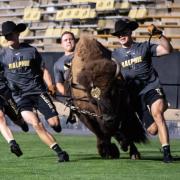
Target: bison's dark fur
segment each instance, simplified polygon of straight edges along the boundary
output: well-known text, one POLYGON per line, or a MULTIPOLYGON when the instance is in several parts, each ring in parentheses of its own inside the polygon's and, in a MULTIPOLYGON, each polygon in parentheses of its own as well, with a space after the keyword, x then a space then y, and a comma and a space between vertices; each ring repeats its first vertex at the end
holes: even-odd
POLYGON ((80 86, 71 87, 72 98, 77 99, 73 101, 74 105, 80 108, 80 109, 95 113, 99 116, 97 117, 82 114, 77 112, 79 119, 96 135, 97 139, 97 146, 99 154, 104 158, 119 158, 119 150, 115 144, 111 143, 111 138, 113 137, 120 143, 123 150, 127 150, 127 148, 130 144, 130 155, 135 158, 139 158, 139 153, 133 142, 141 143, 146 141, 146 134, 141 124, 132 109, 129 98, 128 94, 125 87, 125 83, 120 73, 117 77, 115 75, 117 66, 115 62, 110 59, 111 55, 110 51, 103 47, 100 43, 93 39, 84 37, 78 41, 75 51, 74 58, 72 62, 72 83, 80 86), (96 88, 97 87, 101 90, 101 94, 99 99, 92 97, 91 92, 92 88, 96 88), (82 87, 84 88, 77 88, 82 87))

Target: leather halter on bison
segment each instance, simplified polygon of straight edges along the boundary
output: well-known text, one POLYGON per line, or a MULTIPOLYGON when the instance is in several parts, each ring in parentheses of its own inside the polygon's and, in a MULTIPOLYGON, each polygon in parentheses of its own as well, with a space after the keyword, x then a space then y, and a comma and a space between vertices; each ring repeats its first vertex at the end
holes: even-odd
POLYGON ((128 94, 124 85, 125 83, 119 71, 119 67, 117 63, 111 60, 111 52, 96 40, 88 37, 81 37, 76 46, 74 57, 72 61, 71 72, 71 92, 73 103, 76 108, 75 112, 82 123, 84 123, 86 127, 96 135, 97 139, 97 149, 101 157, 106 158, 119 158, 120 154, 118 147, 114 143, 110 143, 113 136, 120 144, 123 151, 127 151, 129 145, 130 155, 131 158, 140 158, 140 154, 137 149, 134 143, 146 142, 146 134, 141 124, 130 106, 128 94))

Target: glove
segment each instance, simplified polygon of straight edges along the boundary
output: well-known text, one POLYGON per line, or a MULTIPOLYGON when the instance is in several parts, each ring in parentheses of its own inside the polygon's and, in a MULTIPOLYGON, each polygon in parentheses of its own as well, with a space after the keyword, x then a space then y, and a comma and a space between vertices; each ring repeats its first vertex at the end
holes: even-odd
POLYGON ((49 87, 48 85, 48 90, 50 94, 50 95, 54 96, 56 92, 56 88, 55 85, 50 85, 49 87))
POLYGON ((152 24, 148 26, 147 29, 151 36, 152 35, 153 36, 154 35, 158 36, 159 39, 162 35, 162 31, 154 25, 152 24))

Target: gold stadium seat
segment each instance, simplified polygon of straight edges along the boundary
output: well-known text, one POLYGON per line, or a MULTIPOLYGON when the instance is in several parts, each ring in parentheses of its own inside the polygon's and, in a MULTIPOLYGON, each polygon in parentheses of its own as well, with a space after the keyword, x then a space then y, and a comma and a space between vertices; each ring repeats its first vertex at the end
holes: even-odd
POLYGON ((48 37, 52 37, 54 33, 54 28, 47 28, 45 32, 45 35, 43 36, 48 37))
POLYGON ((65 9, 64 12, 64 19, 72 19, 73 17, 73 12, 72 14, 73 9, 67 8, 69 9, 65 9))
POLYGON ((75 9, 67 8, 69 9, 60 10, 56 12, 55 20, 59 20, 70 19, 74 18, 73 15, 75 11, 75 9))
POLYGON ((136 15, 138 10, 136 8, 132 8, 129 12, 128 17, 134 19, 136 18, 136 15))
POLYGON ((8 43, 4 36, 0 36, 0 46, 5 47, 9 46, 8 45, 8 43))
POLYGON ((96 10, 99 11, 104 10, 103 7, 104 9, 104 4, 105 4, 103 0, 99 0, 98 2, 97 0, 96 6, 96 10))
POLYGON ((97 14, 96 13, 95 9, 91 9, 90 12, 89 17, 91 18, 95 18, 97 14))
POLYGON ((104 5, 103 9, 104 7, 104 10, 114 10, 115 6, 115 1, 113 0, 105 0, 104 3, 105 1, 104 5))
POLYGON ((78 28, 72 28, 70 31, 76 36, 74 37, 79 37, 80 35, 80 29, 78 28))
POLYGON ((24 9, 24 13, 23 20, 26 21, 39 21, 41 17, 41 10, 38 8, 32 8, 28 7, 24 9))
POLYGON ((124 3, 123 1, 120 5, 120 9, 129 9, 131 5, 129 2, 124 1, 124 3))
POLYGON ((77 18, 78 20, 81 16, 82 12, 81 13, 81 8, 74 8, 72 9, 68 9, 60 10, 56 12, 55 20, 58 20, 71 19, 77 18))
POLYGON ((70 12, 69 18, 72 19, 77 18, 74 16, 77 12, 76 8, 72 8, 71 7, 70 12))
POLYGON ((23 19, 24 21, 28 21, 29 20, 31 16, 31 12, 32 8, 30 7, 26 7, 24 10, 24 14, 23 19))
POLYGON ((49 27, 45 32, 44 36, 47 37, 60 37, 62 33, 62 28, 57 28, 49 27))
POLYGON ((63 20, 64 19, 65 11, 63 10, 58 10, 56 13, 55 20, 63 20))
POLYGON ((96 13, 95 9, 87 8, 80 8, 79 10, 80 12, 79 19, 83 19, 94 18, 96 17, 96 13))
POLYGON ((26 30, 24 32, 20 33, 20 38, 21 38, 25 37, 30 36, 31 32, 29 28, 26 28, 26 30))
POLYGON ((65 27, 63 28, 62 29, 61 34, 65 32, 66 31, 71 31, 70 27, 65 27))
POLYGON ((78 19, 81 17, 81 9, 80 8, 77 8, 73 9, 72 15, 73 13, 73 18, 78 19))
POLYGON ((99 29, 104 29, 106 25, 106 20, 102 19, 98 20, 98 21, 97 25, 99 29))
POLYGON ((114 10, 115 6, 115 1, 113 0, 99 0, 98 2, 97 0, 96 7, 97 12, 99 9, 99 11, 106 10, 114 10))
POLYGON ((90 12, 91 8, 81 8, 80 13, 81 11, 80 19, 85 19, 90 18, 90 12))
POLYGON ((31 17, 32 19, 30 20, 35 21, 39 21, 41 17, 41 10, 38 8, 33 8, 32 16, 31 17))
POLYGON ((61 38, 60 37, 62 33, 62 28, 55 28, 53 34, 53 36, 57 37, 61 38))
POLYGON ((136 14, 136 17, 134 18, 138 19, 142 19, 146 17, 147 17, 148 12, 146 8, 144 6, 143 8, 139 8, 136 14))

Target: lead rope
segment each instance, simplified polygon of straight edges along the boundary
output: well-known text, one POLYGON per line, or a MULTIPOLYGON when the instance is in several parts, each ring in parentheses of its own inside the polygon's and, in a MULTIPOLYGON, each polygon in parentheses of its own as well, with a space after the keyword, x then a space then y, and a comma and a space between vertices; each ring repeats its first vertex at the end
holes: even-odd
POLYGON ((148 41, 148 52, 150 52, 150 44, 152 37, 151 33, 148 41))

